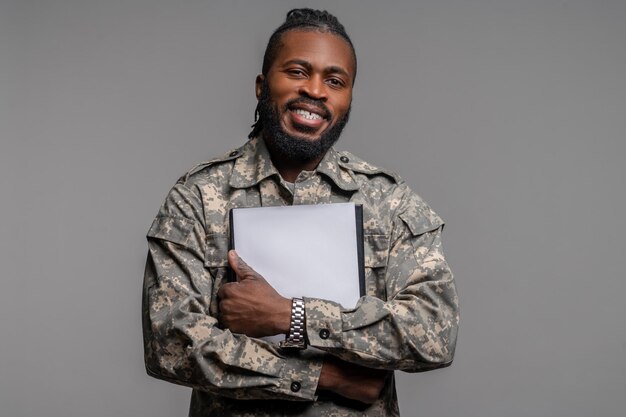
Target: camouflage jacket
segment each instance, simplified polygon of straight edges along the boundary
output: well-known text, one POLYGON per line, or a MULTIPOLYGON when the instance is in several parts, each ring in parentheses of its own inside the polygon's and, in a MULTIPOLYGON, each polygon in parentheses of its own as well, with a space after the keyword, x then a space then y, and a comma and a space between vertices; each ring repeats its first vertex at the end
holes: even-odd
POLYGON ((441 237, 442 221, 419 196, 412 192, 402 180, 347 153, 330 149, 315 171, 300 173, 292 192, 279 175, 262 140, 252 139, 239 149, 198 166, 181 178, 169 193, 148 233, 149 252, 144 281, 143 312, 145 359, 147 371, 152 376, 194 388, 189 416, 399 416, 393 376, 389 378, 378 401, 367 408, 335 396, 315 393, 322 363, 321 351, 351 362, 373 368, 419 372, 451 364, 455 348, 458 319, 458 302, 454 282, 442 251, 441 237), (226 279, 227 254, 229 239, 229 208, 241 207, 352 202, 363 205, 366 278, 366 294, 353 309, 345 309, 333 302, 304 296, 306 331, 310 346, 318 348, 295 352, 285 352, 262 340, 219 328, 217 291, 226 279))

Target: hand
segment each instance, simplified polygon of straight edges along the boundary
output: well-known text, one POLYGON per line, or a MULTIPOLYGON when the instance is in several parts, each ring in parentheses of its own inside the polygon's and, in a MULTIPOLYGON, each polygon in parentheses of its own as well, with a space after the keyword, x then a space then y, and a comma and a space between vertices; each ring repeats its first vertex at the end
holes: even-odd
POLYGON ((289 332, 292 300, 283 297, 259 274, 251 268, 239 257, 235 251, 231 250, 228 254, 228 261, 237 278, 236 282, 223 284, 218 292, 218 296, 221 300, 219 304, 220 313, 219 318, 221 325, 235 333, 241 333, 251 337, 260 337, 289 332))
POLYGON ((372 404, 378 399, 385 382, 391 371, 373 369, 364 367, 340 360, 340 359, 327 355, 323 364, 320 377, 318 384, 318 389, 331 391, 341 396, 367 404, 372 404))

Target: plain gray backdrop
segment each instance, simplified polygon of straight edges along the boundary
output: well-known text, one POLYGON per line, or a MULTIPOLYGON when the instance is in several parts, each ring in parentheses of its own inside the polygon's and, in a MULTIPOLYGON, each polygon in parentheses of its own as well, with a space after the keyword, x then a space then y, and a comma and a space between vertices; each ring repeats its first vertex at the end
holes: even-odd
POLYGON ((146 251, 145 234, 166 193, 178 177, 195 164, 243 144, 253 120, 255 79, 267 40, 292 6, 327 8, 342 20, 355 43, 359 63, 351 121, 337 147, 396 171, 446 219, 445 247, 459 287, 462 320, 455 363, 449 368, 422 374, 397 374, 403 416, 480 417, 623 417, 626 407, 626 283, 624 277, 626 253, 626 1, 541 0, 310 1, 106 0, 2 0, 0 4, 0 263, 0 415, 4 417, 102 417, 137 416, 166 417, 187 415, 189 389, 146 377, 143 366, 140 309, 141 284, 146 251))

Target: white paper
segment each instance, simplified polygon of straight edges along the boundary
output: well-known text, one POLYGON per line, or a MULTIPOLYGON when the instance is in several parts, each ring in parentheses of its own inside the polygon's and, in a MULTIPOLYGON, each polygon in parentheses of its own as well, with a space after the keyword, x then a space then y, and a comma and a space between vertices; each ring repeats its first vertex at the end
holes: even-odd
POLYGON ((347 308, 354 308, 360 296, 359 273, 355 208, 353 203, 285 206, 233 209, 233 219, 234 245, 237 252, 244 261, 260 274, 284 297, 312 297, 335 301, 347 308))

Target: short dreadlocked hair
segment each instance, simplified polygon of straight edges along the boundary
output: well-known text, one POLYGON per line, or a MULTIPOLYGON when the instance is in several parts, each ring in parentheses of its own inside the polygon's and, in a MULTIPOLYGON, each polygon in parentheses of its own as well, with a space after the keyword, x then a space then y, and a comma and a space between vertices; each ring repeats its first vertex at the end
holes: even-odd
POLYGON ((279 51, 281 45, 280 40, 283 34, 291 30, 312 31, 329 32, 339 36, 345 40, 350 46, 355 64, 355 76, 356 74, 356 56, 354 47, 344 27, 335 16, 326 11, 315 10, 308 8, 302 8, 300 9, 292 9, 287 13, 285 22, 274 31, 269 40, 264 55, 262 70, 262 75, 267 75, 270 68, 279 51))
MULTIPOLYGON (((317 31, 335 34, 343 39, 349 44, 354 62, 354 72, 353 83, 356 76, 357 62, 355 50, 351 40, 346 32, 344 27, 335 16, 328 12, 307 8, 291 9, 287 14, 285 22, 274 31, 269 40, 264 55, 262 69, 262 74, 266 76, 276 57, 281 46, 281 39, 283 34, 289 31, 295 30, 304 31, 317 31)), ((250 139, 256 136, 262 131, 262 124, 258 117, 258 104, 255 113, 255 121, 252 132, 248 135, 250 139)))

